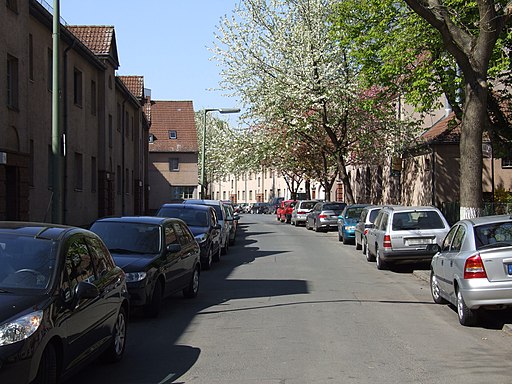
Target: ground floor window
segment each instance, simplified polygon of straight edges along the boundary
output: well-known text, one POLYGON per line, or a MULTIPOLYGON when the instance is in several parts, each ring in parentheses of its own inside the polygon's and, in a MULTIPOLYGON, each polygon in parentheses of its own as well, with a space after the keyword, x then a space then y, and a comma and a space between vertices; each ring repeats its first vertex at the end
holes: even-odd
POLYGON ((172 198, 173 199, 190 199, 194 197, 195 186, 176 186, 172 188, 172 192, 171 190, 172 198))

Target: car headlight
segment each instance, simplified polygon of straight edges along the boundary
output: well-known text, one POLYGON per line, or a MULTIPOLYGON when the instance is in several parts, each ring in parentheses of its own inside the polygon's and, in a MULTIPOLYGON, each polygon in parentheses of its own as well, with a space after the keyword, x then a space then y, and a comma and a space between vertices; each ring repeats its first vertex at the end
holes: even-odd
POLYGON ((144 280, 146 277, 146 272, 133 272, 131 273, 126 273, 126 282, 136 282, 144 280))
POLYGON ((349 226, 345 228, 347 229, 345 230, 350 231, 354 231, 355 230, 355 226, 349 226))
POLYGON ((207 240, 208 236, 208 234, 206 233, 202 233, 204 234, 200 234, 195 236, 195 240, 199 243, 201 243, 207 240))
POLYGON ((0 326, 0 346, 12 344, 28 338, 36 331, 42 322, 43 312, 41 309, 40 311, 36 311, 4 324, 0 326))

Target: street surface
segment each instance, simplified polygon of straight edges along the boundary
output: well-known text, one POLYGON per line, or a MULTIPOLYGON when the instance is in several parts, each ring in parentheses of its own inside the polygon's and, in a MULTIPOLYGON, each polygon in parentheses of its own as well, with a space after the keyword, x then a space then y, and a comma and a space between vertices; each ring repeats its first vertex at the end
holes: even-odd
POLYGON ((480 327, 466 328, 459 325, 455 311, 448 306, 433 304, 427 282, 417 278, 410 269, 403 268, 392 271, 378 271, 373 263, 368 263, 354 246, 343 245, 338 241, 336 232, 317 233, 277 222, 274 215, 245 215, 241 217, 237 242, 211 271, 203 271, 199 296, 191 301, 178 295, 166 300, 159 319, 147 319, 139 315, 132 316, 128 331, 128 345, 123 361, 113 365, 94 363, 69 381, 75 384, 110 383, 262 384, 387 383, 456 383, 512 383, 512 337, 501 330, 502 324, 510 321, 510 316, 494 316, 480 327))

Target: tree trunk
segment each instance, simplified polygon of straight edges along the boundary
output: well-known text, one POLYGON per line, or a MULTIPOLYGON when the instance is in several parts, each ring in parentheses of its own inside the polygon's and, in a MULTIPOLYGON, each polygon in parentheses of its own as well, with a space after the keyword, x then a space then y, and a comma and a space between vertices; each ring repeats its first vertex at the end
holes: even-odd
POLYGON ((355 200, 353 196, 352 188, 351 187, 350 180, 346 171, 346 168, 343 156, 338 156, 337 160, 338 166, 338 171, 343 184, 344 190, 344 201, 348 204, 354 204, 355 200))
POLYGON ((460 145, 460 219, 473 218, 481 215, 483 206, 482 179, 482 134, 484 130, 483 122, 487 122, 487 88, 486 81, 482 79, 476 79, 467 82, 466 89, 466 93, 462 123, 460 145))

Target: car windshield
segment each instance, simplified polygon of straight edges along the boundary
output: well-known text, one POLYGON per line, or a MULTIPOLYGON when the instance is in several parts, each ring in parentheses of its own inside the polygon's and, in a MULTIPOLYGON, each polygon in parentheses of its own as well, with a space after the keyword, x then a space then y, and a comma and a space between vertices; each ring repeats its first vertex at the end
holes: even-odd
POLYGON ((160 228, 158 225, 141 223, 135 223, 107 221, 93 223, 91 230, 100 236, 110 251, 114 253, 128 253, 151 254, 155 254, 160 252, 162 247, 161 243, 160 228))
POLYGON ((184 221, 190 226, 201 227, 208 227, 208 219, 207 212, 203 210, 174 207, 164 207, 158 212, 158 216, 165 217, 178 218, 184 221))
POLYGON ((14 288, 43 289, 47 288, 55 270, 55 256, 52 247, 53 241, 46 239, 36 238, 32 236, 0 235, 0 288, 5 289, 14 288))
POLYGON ((474 228, 475 241, 477 250, 484 248, 488 248, 512 245, 512 222, 508 221, 507 222, 495 223, 488 224, 476 226, 474 228))
POLYGON ((398 212, 393 215, 392 230, 416 230, 437 229, 441 229, 446 228, 439 214, 435 211, 412 211, 410 212, 398 212))
POLYGON ((363 211, 364 207, 355 207, 353 208, 348 208, 345 215, 345 218, 354 219, 359 219, 360 215, 361 217, 361 212, 363 211))

